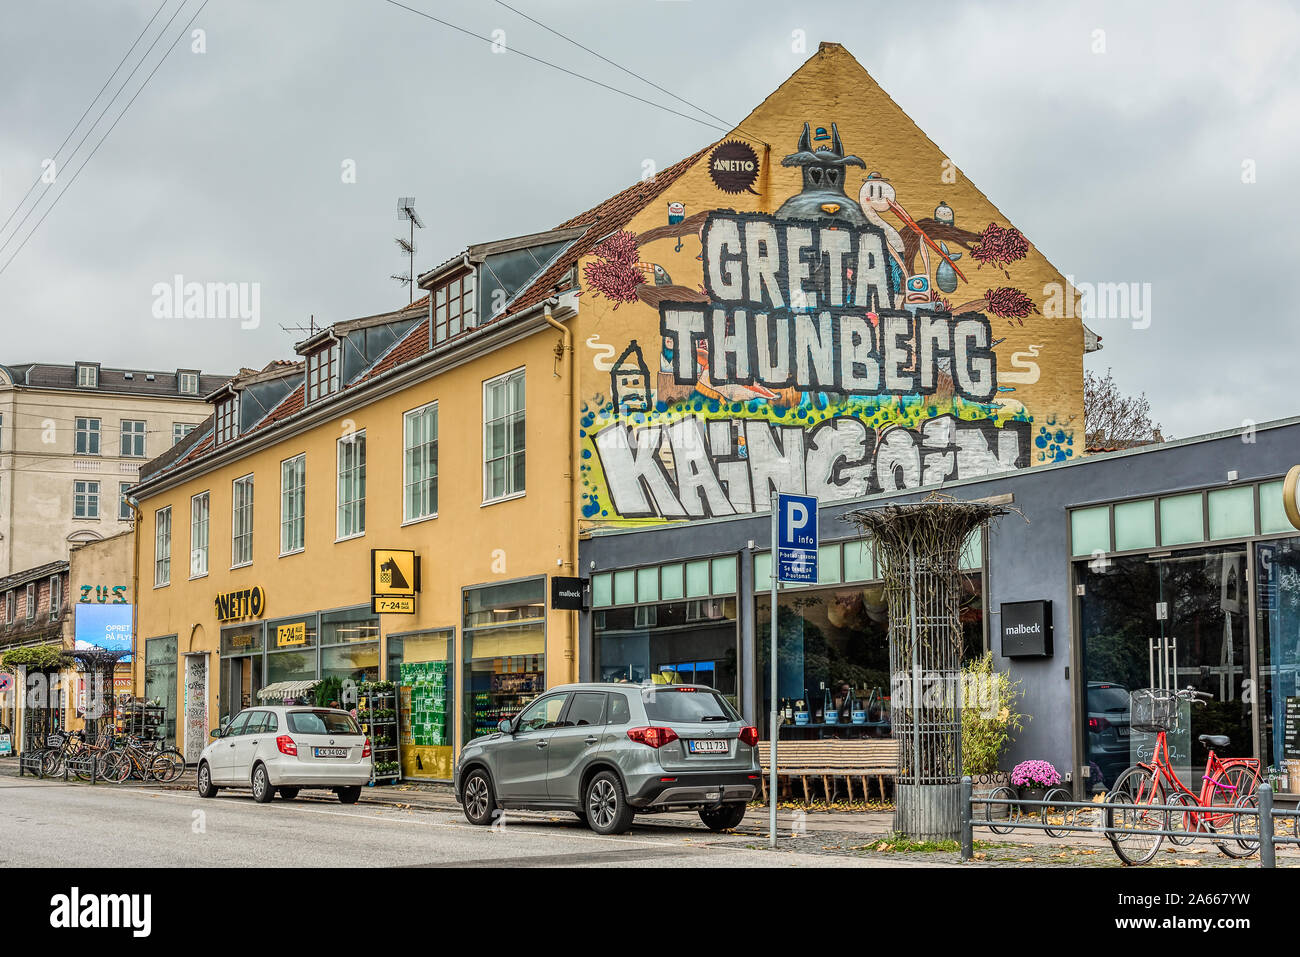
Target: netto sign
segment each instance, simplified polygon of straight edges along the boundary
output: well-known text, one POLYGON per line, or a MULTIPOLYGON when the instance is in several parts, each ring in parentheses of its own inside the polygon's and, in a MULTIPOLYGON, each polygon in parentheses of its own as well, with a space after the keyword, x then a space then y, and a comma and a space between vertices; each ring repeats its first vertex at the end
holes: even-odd
POLYGON ((1048 600, 1002 603, 999 625, 1001 654, 1005 657, 1049 657, 1053 654, 1052 639, 1052 602, 1048 600))
POLYGON ((218 594, 214 601, 217 620, 223 622, 260 618, 264 616, 266 608, 265 590, 260 586, 218 594))

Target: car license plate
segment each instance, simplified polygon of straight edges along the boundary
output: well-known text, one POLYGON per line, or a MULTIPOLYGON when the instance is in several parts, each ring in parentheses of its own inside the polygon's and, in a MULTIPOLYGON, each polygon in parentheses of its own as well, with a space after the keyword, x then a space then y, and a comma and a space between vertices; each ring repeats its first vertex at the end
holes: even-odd
POLYGON ((688 743, 688 749, 689 753, 727 753, 729 750, 728 742, 724 740, 690 740, 688 743))
POLYGON ((315 758, 346 758, 349 753, 349 749, 345 748, 324 748, 318 747, 313 749, 315 758))
POLYGON ((1116 731, 1117 737, 1126 738, 1129 736, 1129 728, 1125 726, 1116 726, 1116 731))

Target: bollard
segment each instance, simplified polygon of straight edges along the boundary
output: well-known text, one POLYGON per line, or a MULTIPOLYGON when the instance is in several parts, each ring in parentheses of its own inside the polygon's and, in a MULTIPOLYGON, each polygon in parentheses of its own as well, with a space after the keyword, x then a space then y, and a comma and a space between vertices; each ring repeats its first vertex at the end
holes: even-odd
POLYGON ((971 778, 968 774, 961 779, 961 800, 962 804, 961 819, 961 860, 966 861, 973 857, 973 826, 972 822, 973 814, 972 805, 973 783, 971 778))
POLYGON ((1264 783, 1259 786, 1257 791, 1258 801, 1260 845, 1260 867, 1272 869, 1276 867, 1276 848, 1274 842, 1273 809, 1273 793, 1270 784, 1264 783))

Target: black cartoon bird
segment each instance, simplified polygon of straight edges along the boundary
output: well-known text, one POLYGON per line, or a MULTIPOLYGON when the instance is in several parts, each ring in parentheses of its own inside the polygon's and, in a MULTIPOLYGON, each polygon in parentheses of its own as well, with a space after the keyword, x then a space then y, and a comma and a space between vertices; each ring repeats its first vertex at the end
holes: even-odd
POLYGON ((845 180, 848 167, 854 166, 865 169, 865 162, 855 155, 845 155, 836 125, 832 123, 832 147, 812 149, 810 125, 806 122, 795 152, 783 158, 782 165, 802 167, 802 191, 788 199, 775 213, 776 219, 837 220, 851 226, 865 226, 868 221, 859 204, 845 193, 845 180))

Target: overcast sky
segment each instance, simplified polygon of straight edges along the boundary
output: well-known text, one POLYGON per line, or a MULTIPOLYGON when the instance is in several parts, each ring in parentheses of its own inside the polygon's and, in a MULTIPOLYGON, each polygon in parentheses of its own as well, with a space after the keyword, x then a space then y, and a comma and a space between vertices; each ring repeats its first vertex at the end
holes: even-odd
MULTIPOLYGON (((69 190, 0 278, 0 362, 97 360, 106 364, 228 372, 292 355, 293 326, 377 313, 406 303, 407 290, 387 277, 406 268, 395 245, 397 196, 414 195, 427 227, 417 235, 419 272, 472 243, 549 228, 638 179, 646 158, 663 167, 718 137, 718 131, 509 54, 380 0, 211 0, 192 26, 205 30, 206 53, 194 53, 188 32, 73 185, 67 182, 202 0, 168 0, 109 95, 175 10, 166 35, 0 257, 2 266, 61 189, 69 190), (237 320, 155 318, 153 287, 179 274, 188 281, 260 283, 261 326, 243 330, 237 320), (355 161, 356 183, 342 182, 347 160, 355 161)), ((775 0, 509 0, 511 5, 720 117, 738 122, 825 40, 842 42, 941 148, 1062 271, 1080 281, 1150 283, 1151 326, 1110 319, 1092 323, 1106 343, 1085 365, 1100 372, 1111 366, 1124 389, 1148 392, 1156 418, 1177 437, 1300 413, 1294 390, 1300 333, 1287 283, 1300 264, 1300 14, 1293 3, 891 3, 775 0), (808 52, 791 50, 794 30, 805 31, 808 52), (1244 162, 1252 161, 1256 182, 1243 182, 1244 162)), ((9 215, 154 12, 161 0, 0 0, 0 223, 9 215)), ((484 36, 504 30, 506 44, 685 112, 693 111, 531 24, 492 0, 403 0, 484 36)), ((108 99, 105 94, 60 156, 67 156, 108 99)), ((0 235, 5 243, 31 200, 0 235)))

